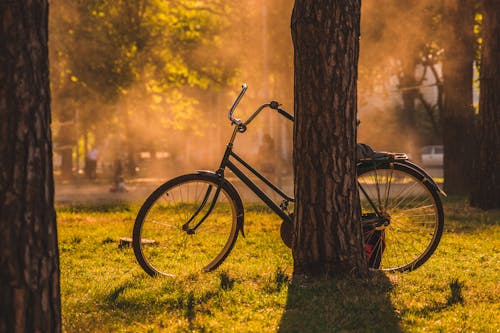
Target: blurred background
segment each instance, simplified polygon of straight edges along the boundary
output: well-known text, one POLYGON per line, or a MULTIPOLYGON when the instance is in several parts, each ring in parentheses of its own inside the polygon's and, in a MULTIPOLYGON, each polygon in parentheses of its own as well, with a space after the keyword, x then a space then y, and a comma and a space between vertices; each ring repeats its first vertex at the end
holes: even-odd
MULTIPOLYGON (((294 0, 191 1, 183 0, 52 0, 50 11, 50 50, 55 176, 58 183, 89 179, 115 179, 119 172, 127 179, 165 178, 199 169, 216 169, 232 130, 227 119, 227 111, 245 81, 250 87, 235 114, 244 119, 262 103, 277 99, 287 111, 293 114, 293 49, 289 24, 294 0)), ((376 150, 406 152, 417 162, 439 169, 442 164, 441 112, 443 107, 442 78, 442 35, 440 27, 445 8, 441 1, 387 0, 364 0, 362 6, 358 93, 359 141, 370 145, 376 150), (430 163, 425 155, 430 153, 434 159, 430 163)), ((264 112, 236 142, 235 151, 265 172, 279 179, 291 174, 293 127, 289 121, 272 112, 264 112), (269 155, 274 166, 269 166, 269 155)), ((477 15, 474 30, 479 34, 481 17, 477 15)))

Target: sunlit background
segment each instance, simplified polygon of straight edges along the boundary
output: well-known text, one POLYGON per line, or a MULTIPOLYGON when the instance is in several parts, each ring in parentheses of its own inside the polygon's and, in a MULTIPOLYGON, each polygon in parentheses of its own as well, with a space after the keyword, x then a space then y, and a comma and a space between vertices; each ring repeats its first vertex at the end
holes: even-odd
MULTIPOLYGON (((55 171, 57 180, 71 180, 84 176, 87 155, 93 147, 98 151, 97 173, 99 177, 112 177, 117 160, 122 161, 125 177, 152 178, 165 178, 197 169, 216 169, 231 131, 226 112, 245 81, 250 88, 235 114, 243 119, 262 103, 277 99, 284 108, 293 114, 293 49, 290 31, 292 0, 193 1, 181 0, 75 0, 67 1, 55 0, 50 3, 50 51, 55 171)), ((359 128, 358 141, 366 143, 378 150, 407 152, 419 163, 422 146, 441 144, 440 111, 442 107, 441 76, 441 52, 438 33, 439 9, 436 1, 417 1, 365 0, 362 5, 362 28, 359 67, 358 116, 362 122, 359 128)), ((236 151, 257 166, 281 177, 291 173, 293 129, 289 121, 269 111, 263 113, 248 131, 236 141, 236 151), (264 149, 272 151, 272 168, 268 167, 269 162, 264 149), (272 145, 265 145, 270 135, 272 145)))

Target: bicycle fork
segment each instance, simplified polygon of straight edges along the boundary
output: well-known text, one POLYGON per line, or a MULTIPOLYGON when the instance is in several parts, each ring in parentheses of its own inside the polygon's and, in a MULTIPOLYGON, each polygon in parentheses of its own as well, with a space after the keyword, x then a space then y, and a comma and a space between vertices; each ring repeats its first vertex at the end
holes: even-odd
POLYGON ((215 206, 215 204, 217 201, 222 185, 218 185, 211 203, 210 206, 205 214, 195 226, 190 229, 189 224, 195 220, 199 213, 203 210, 207 203, 211 193, 213 189, 213 185, 209 185, 208 188, 200 205, 187 222, 182 226, 182 230, 191 235, 195 233, 196 229, 203 223, 210 214, 215 206))

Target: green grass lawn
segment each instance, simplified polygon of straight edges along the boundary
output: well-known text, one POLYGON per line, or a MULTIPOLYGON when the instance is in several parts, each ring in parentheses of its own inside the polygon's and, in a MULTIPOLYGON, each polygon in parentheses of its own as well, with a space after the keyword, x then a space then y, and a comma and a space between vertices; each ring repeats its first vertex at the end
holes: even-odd
POLYGON ((131 247, 119 247, 119 237, 130 237, 138 205, 125 205, 90 207, 58 207, 58 225, 60 247, 63 329, 68 332, 90 331, 149 332, 331 332, 339 331, 354 332, 500 332, 500 212, 484 212, 472 209, 462 200, 457 198, 445 201, 445 231, 438 249, 428 262, 414 272, 399 274, 374 274, 372 278, 364 281, 291 281, 292 260, 290 251, 282 244, 279 234, 279 220, 273 215, 257 209, 247 209, 245 225, 246 239, 240 236, 230 256, 215 272, 198 274, 180 278, 151 278, 143 272, 136 262, 131 247))

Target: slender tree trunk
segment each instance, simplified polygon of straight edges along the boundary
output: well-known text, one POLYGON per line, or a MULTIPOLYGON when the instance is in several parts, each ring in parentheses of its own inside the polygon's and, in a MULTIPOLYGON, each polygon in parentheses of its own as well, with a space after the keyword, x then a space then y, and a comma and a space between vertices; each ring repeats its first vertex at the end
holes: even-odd
POLYGON ((73 170, 72 172, 73 164, 72 151, 72 147, 65 145, 64 148, 60 149, 61 157, 61 178, 64 180, 71 180, 73 177, 73 170))
POLYGON ((135 145, 135 135, 132 128, 132 121, 129 113, 128 108, 124 108, 123 111, 125 131, 126 135, 125 139, 125 143, 127 152, 127 171, 128 175, 133 177, 136 176, 136 163, 135 156, 136 152, 135 145))
POLYGON ((73 177, 73 148, 75 144, 74 131, 76 125, 74 121, 74 115, 73 110, 66 109, 61 113, 60 117, 61 123, 61 127, 58 134, 58 141, 61 146, 60 151, 62 159, 61 168, 61 175, 62 179, 67 180, 71 180, 73 177))
POLYGON ((485 0, 483 15, 483 39, 480 75, 479 130, 477 134, 479 140, 478 153, 475 162, 476 180, 471 199, 471 205, 484 209, 500 209, 500 85, 500 0, 485 0))
POLYGON ((409 52, 403 60, 402 58, 402 71, 400 77, 400 83, 402 103, 402 134, 404 135, 405 145, 405 152, 409 153, 413 156, 416 156, 418 142, 416 114, 416 102, 419 95, 418 83, 415 74, 417 63, 414 55, 418 52, 417 47, 408 41, 407 46, 412 48, 415 52, 409 52))
POLYGON ((443 39, 445 50, 443 65, 444 95, 444 107, 442 117, 444 153, 444 188, 450 194, 464 194, 469 193, 471 184, 472 158, 473 117, 474 117, 472 92, 474 48, 473 26, 474 20, 474 2, 469 0, 444 0, 445 11, 443 17, 443 39))
POLYGON ((50 125, 50 102, 47 39, 48 0, 19 0, 0 3, 0 89, 0 275, 0 332, 57 332, 61 330, 59 278, 59 267, 52 167, 52 149, 50 125))
POLYGON ((323 1, 313 0, 296 0, 292 16, 292 34, 295 51, 295 108, 294 159, 296 204, 295 211, 293 251, 294 263, 294 274, 314 276, 320 275, 337 276, 352 275, 363 276, 368 272, 363 249, 359 219, 360 215, 356 176, 355 149, 356 145, 356 124, 357 64, 359 52, 360 0, 323 1))

